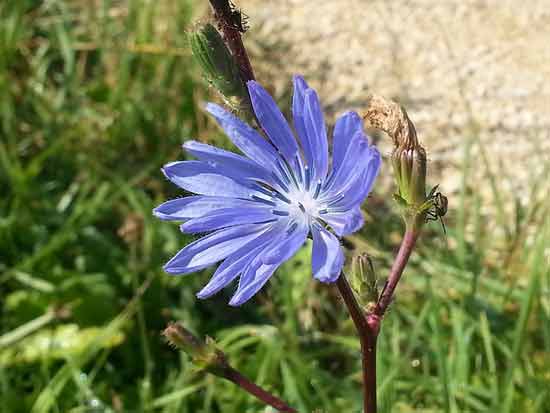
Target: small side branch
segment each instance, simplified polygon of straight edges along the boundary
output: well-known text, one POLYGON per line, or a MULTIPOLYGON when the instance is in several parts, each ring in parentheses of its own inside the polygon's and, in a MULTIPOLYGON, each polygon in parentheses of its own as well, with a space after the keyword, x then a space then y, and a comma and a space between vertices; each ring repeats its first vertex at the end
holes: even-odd
POLYGON ((207 337, 206 343, 194 335, 179 323, 170 323, 162 334, 172 346, 187 353, 195 365, 206 372, 230 381, 238 386, 264 403, 273 407, 279 411, 285 413, 293 413, 297 412, 294 408, 290 407, 287 403, 268 392, 251 381, 230 365, 224 353, 216 347, 214 341, 207 337))
POLYGON ((393 298, 394 292, 406 266, 413 250, 419 235, 418 231, 408 229, 405 233, 396 257, 393 264, 386 284, 374 309, 373 313, 381 319, 384 315, 393 298))
POLYGON ((232 382, 264 403, 273 407, 279 411, 285 413, 294 413, 298 411, 287 405, 285 402, 258 386, 229 365, 221 374, 222 377, 232 382))

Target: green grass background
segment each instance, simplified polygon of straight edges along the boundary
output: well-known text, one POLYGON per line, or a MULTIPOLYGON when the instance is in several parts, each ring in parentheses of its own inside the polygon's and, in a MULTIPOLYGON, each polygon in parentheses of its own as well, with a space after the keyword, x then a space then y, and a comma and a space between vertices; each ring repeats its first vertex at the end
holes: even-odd
MULTIPOLYGON (((226 305, 232 288, 207 301, 198 301, 193 294, 207 281, 212 270, 184 277, 170 277, 162 272, 162 264, 189 240, 175 225, 153 219, 151 208, 181 194, 160 175, 161 165, 183 157, 179 144, 191 136, 223 146, 229 143, 199 109, 202 101, 212 98, 186 48, 185 33, 197 9, 191 0, 58 1, 1 0, 0 11, 0 412, 165 412, 242 413, 271 411, 231 384, 196 371, 185 356, 166 346, 159 334, 169 320, 180 320, 195 333, 214 337, 236 367, 259 384, 282 396, 302 412, 360 412, 361 400, 358 343, 352 326, 334 288, 311 281, 307 247, 282 268, 257 298, 237 310, 226 305)), ((464 131, 461 194, 451 197, 446 239, 437 224, 429 226, 399 288, 398 297, 385 320, 379 344, 379 396, 382 412, 550 412, 550 233, 549 204, 542 202, 523 207, 498 179, 498 171, 486 171, 491 203, 486 205, 470 176, 472 167, 485 168, 482 145, 473 130, 464 131), (491 211, 491 221, 481 214, 482 209, 491 211)), ((386 274, 402 228, 387 194, 378 190, 366 205, 368 223, 354 242, 372 254, 380 275, 386 274)), ((547 180, 532 180, 532 200, 549 189, 547 180)), ((383 174, 391 173, 386 162, 383 174)))

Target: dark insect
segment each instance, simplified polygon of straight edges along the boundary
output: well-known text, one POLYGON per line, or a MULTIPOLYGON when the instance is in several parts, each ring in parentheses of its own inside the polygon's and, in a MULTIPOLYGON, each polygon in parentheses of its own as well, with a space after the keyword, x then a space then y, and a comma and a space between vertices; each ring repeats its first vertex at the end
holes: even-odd
POLYGON ((241 33, 245 33, 248 29, 248 16, 239 9, 231 2, 229 2, 231 10, 230 16, 231 20, 232 27, 237 30, 241 33))
POLYGON ((440 220, 444 232, 446 235, 446 228, 443 219, 447 212, 448 206, 448 201, 447 197, 437 190, 439 185, 435 185, 432 189, 428 195, 428 200, 432 202, 432 206, 427 210, 426 215, 426 221, 435 221, 440 220))

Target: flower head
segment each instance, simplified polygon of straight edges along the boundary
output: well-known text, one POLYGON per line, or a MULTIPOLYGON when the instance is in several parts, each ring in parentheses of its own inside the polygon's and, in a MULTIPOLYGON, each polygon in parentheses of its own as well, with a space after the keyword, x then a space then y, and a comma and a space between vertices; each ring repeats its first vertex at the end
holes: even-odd
POLYGON ((185 274, 200 270, 223 260, 207 285, 197 294, 199 298, 208 298, 239 277, 239 285, 229 305, 240 305, 257 293, 280 265, 294 255, 310 235, 313 240, 312 259, 312 275, 321 282, 333 282, 338 278, 345 258, 338 238, 358 230, 364 224, 360 207, 371 189, 380 167, 380 154, 369 142, 362 129, 362 119, 354 112, 347 112, 336 121, 333 134, 332 163, 330 163, 326 128, 318 96, 301 77, 295 75, 292 114, 298 140, 270 95, 255 81, 247 82, 253 108, 266 138, 219 106, 211 103, 205 109, 213 115, 229 137, 245 156, 194 141, 187 141, 183 148, 198 159, 167 164, 162 170, 167 178, 180 187, 197 195, 168 201, 156 208, 153 213, 161 219, 184 221, 180 229, 186 233, 211 233, 183 248, 163 268, 170 274, 185 274))

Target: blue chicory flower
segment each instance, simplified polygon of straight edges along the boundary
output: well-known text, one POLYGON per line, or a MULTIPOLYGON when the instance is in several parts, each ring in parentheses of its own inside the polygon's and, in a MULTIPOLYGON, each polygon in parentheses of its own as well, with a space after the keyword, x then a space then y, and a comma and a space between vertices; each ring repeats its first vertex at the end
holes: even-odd
POLYGON ((229 304, 235 306, 241 305, 259 291, 280 265, 294 255, 310 235, 313 239, 312 254, 312 273, 320 282, 335 282, 345 262, 339 238, 358 230, 364 224, 360 207, 370 191, 380 168, 381 158, 377 149, 370 145, 363 131, 361 118, 354 112, 346 112, 336 122, 333 134, 332 164, 330 165, 326 127, 317 93, 299 76, 295 76, 292 113, 298 140, 271 96, 254 80, 247 84, 255 114, 268 139, 216 104, 210 103, 205 108, 217 121, 244 156, 192 140, 184 143, 183 148, 198 159, 169 163, 162 169, 166 177, 180 187, 196 195, 168 201, 156 208, 153 213, 161 219, 184 221, 180 229, 186 233, 210 233, 180 250, 163 268, 169 274, 185 274, 195 272, 223 260, 206 286, 196 295, 200 298, 208 298, 240 276, 238 287, 229 304))

